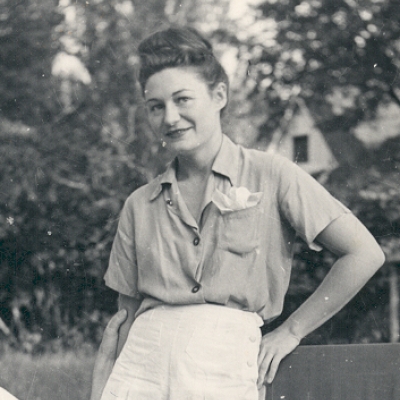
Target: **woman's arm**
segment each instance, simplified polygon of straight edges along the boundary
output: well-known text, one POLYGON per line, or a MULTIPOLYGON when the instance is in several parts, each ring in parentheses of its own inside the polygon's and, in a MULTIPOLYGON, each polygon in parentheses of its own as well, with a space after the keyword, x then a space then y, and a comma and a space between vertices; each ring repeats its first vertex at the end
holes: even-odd
POLYGON ((141 300, 138 300, 131 297, 119 294, 119 311, 110 320, 103 334, 103 338, 95 361, 92 382, 92 388, 90 400, 100 400, 103 390, 110 375, 115 362, 127 338, 129 330, 134 320, 136 312, 141 304, 141 300))
POLYGON ((318 242, 339 257, 317 290, 278 328, 263 337, 259 357, 259 387, 263 384, 266 376, 266 383, 272 383, 281 360, 294 350, 302 338, 320 326, 341 309, 365 284, 384 263, 384 255, 376 241, 360 221, 353 214, 345 214, 326 227, 317 238, 318 242))
POLYGON ((117 357, 118 357, 125 343, 128 336, 129 330, 135 319, 135 315, 141 304, 142 300, 137 299, 126 295, 120 294, 119 297, 119 310, 125 309, 127 312, 127 317, 125 321, 121 326, 119 332, 118 344, 117 353, 117 357))
POLYGON ((100 400, 103 390, 111 372, 117 356, 118 333, 120 327, 125 320, 127 315, 126 310, 121 310, 111 318, 103 334, 102 342, 101 342, 99 350, 97 354, 94 366, 92 381, 92 387, 90 400, 100 400))

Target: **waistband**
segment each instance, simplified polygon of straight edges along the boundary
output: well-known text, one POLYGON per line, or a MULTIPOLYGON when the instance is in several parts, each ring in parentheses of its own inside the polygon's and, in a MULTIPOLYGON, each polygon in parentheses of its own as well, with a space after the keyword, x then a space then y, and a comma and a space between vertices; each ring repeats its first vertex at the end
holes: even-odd
POLYGON ((250 324, 259 327, 263 326, 264 323, 262 319, 257 313, 240 310, 225 306, 213 304, 173 305, 163 304, 146 311, 139 316, 146 318, 168 319, 169 320, 175 317, 182 319, 191 319, 200 320, 204 323, 211 323, 215 320, 224 320, 244 324, 250 324))

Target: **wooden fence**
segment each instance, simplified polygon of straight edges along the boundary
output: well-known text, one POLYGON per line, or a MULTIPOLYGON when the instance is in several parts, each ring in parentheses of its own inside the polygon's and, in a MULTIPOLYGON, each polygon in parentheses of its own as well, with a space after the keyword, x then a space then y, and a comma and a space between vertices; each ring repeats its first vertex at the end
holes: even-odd
POLYGON ((280 369, 272 385, 267 387, 266 400, 400 400, 400 344, 368 344, 366 345, 340 345, 318 346, 301 346, 281 363, 280 369))

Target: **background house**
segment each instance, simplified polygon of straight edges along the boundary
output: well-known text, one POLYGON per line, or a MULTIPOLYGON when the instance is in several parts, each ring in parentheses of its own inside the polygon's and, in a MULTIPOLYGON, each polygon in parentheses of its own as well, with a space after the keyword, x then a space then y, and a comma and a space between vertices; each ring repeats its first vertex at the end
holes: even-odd
POLYGON ((355 136, 346 131, 342 130, 339 121, 332 122, 316 123, 309 110, 302 99, 296 99, 292 101, 292 106, 287 111, 279 129, 273 133, 271 140, 267 148, 267 152, 276 152, 292 160, 309 173, 322 179, 338 168, 342 171, 348 168, 356 168, 369 165, 370 160, 370 153, 361 141, 355 136))

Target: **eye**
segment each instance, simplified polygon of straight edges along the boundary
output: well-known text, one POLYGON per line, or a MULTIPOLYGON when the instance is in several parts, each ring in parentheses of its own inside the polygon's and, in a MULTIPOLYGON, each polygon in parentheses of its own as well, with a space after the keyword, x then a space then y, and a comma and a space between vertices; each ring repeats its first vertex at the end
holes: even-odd
POLYGON ((155 115, 160 115, 164 108, 164 105, 160 103, 155 103, 147 106, 150 113, 154 114, 155 115))
POLYGON ((175 100, 178 105, 185 105, 192 99, 189 97, 185 96, 181 96, 179 97, 175 100))

